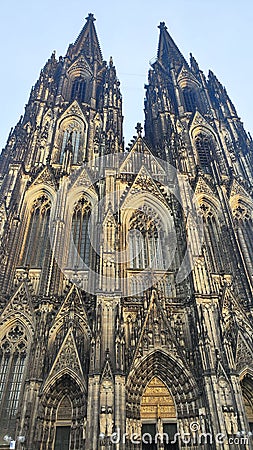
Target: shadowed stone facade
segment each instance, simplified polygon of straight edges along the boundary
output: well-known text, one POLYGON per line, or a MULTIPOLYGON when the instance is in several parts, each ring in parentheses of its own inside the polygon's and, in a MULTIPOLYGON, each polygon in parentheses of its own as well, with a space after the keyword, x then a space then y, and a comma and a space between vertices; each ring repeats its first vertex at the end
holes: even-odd
POLYGON ((225 89, 210 70, 207 79, 192 55, 188 64, 170 36, 164 23, 160 23, 158 55, 150 70, 146 88, 144 134, 140 123, 128 148, 124 147, 122 127, 123 121, 120 85, 112 58, 108 65, 103 59, 92 15, 91 13, 75 43, 70 45, 65 57, 50 56, 32 90, 24 115, 10 134, 1 156, 0 177, 1 198, 0 215, 0 447, 9 448, 3 436, 25 436, 24 446, 18 441, 15 448, 28 450, 167 449, 253 449, 252 438, 233 442, 236 433, 253 431, 253 344, 252 295, 253 273, 253 208, 252 189, 253 145, 225 89), (155 433, 180 434, 175 443, 155 442, 155 433), (200 433, 209 433, 209 440, 198 441, 200 433), (146 433, 146 439, 136 439, 146 433))

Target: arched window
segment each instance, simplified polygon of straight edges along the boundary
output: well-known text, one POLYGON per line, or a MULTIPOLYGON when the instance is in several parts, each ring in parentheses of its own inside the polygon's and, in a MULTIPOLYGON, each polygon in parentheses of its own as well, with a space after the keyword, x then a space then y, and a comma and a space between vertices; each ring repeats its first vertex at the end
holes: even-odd
POLYGON ((250 431, 253 432, 253 381, 247 374, 246 376, 242 382, 242 387, 243 399, 246 415, 249 425, 250 431))
POLYGON ((203 171, 207 173, 210 173, 211 169, 211 161, 214 148, 214 144, 212 139, 211 136, 209 136, 203 133, 199 133, 195 140, 195 145, 198 153, 199 163, 203 171))
POLYGON ((73 81, 71 91, 71 101, 75 100, 75 99, 81 102, 85 102, 86 90, 86 82, 83 78, 79 77, 81 78, 77 78, 73 81))
POLYGON ((222 243, 221 232, 220 226, 218 220, 213 211, 211 205, 204 203, 200 206, 203 216, 204 234, 206 250, 207 250, 207 255, 211 271, 217 273, 224 269, 224 252, 222 243))
POLYGON ((90 263, 91 252, 90 233, 90 229, 89 224, 91 213, 91 205, 89 201, 84 197, 82 197, 75 206, 72 218, 72 226, 71 228, 73 241, 76 249, 78 253, 78 256, 74 251, 74 249, 70 249, 69 257, 68 262, 68 267, 76 268, 80 268, 84 267, 84 264, 89 267, 90 263))
POLYGON ((25 364, 27 355, 28 341, 24 328, 19 323, 10 328, 0 343, 0 411, 2 418, 1 423, 16 416, 24 378, 25 364))
POLYGON ((23 254, 22 263, 24 265, 28 265, 31 267, 41 268, 43 264, 44 259, 50 248, 49 233, 49 227, 50 213, 51 203, 49 199, 44 195, 35 200, 31 211, 29 223, 29 227, 26 239, 25 249, 23 254))
POLYGON ((78 121, 74 121, 69 124, 67 128, 64 128, 61 148, 60 163, 62 163, 64 158, 64 153, 68 144, 71 143, 72 147, 73 155, 73 161, 72 159, 73 164, 80 163, 82 159, 80 154, 79 152, 81 145, 81 127, 78 121))
POLYGON ((188 112, 194 112, 196 111, 197 103, 197 99, 195 91, 191 88, 189 87, 185 87, 183 90, 183 94, 185 106, 185 110, 188 112))
POLYGON ((141 269, 149 267, 155 269, 165 269, 166 265, 164 251, 162 244, 164 237, 164 230, 163 232, 161 221, 157 214, 150 208, 144 207, 142 211, 138 210, 133 215, 130 222, 129 238, 130 268, 135 269, 141 269))
POLYGON ((237 235, 245 262, 248 268, 249 273, 253 281, 253 237, 252 239, 253 233, 253 221, 249 209, 246 204, 239 200, 237 207, 233 210, 234 214, 236 226, 236 231, 237 235))

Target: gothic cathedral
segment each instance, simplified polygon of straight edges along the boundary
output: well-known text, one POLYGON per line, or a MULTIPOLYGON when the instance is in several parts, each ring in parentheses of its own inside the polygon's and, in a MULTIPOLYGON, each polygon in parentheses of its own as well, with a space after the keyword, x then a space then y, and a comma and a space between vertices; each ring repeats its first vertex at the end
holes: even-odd
POLYGON ((123 132, 122 97, 113 59, 106 63, 103 59, 95 27, 93 14, 89 14, 81 32, 64 57, 57 59, 54 53, 43 68, 30 96, 24 115, 10 134, 1 155, 0 180, 0 447, 30 450, 181 449, 253 449, 253 318, 252 297, 253 275, 253 141, 246 132, 225 89, 211 70, 206 78, 192 54, 188 63, 172 39, 164 23, 160 24, 157 57, 150 70, 146 90, 144 131, 138 123, 135 135, 128 147, 124 147, 123 132))

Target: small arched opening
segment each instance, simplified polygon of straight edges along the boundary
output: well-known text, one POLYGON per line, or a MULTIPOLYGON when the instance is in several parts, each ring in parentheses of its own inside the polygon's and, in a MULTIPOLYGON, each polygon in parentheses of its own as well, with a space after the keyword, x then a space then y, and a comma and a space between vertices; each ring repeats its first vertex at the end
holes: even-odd
POLYGON ((241 383, 243 398, 244 405, 245 409, 246 417, 248 421, 250 431, 253 432, 253 382, 252 378, 248 375, 246 375, 243 379, 241 383))
POLYGON ((60 402, 57 410, 56 429, 55 441, 54 450, 69 450, 70 440, 70 435, 72 420, 72 404, 70 399, 68 396, 64 396, 60 402))

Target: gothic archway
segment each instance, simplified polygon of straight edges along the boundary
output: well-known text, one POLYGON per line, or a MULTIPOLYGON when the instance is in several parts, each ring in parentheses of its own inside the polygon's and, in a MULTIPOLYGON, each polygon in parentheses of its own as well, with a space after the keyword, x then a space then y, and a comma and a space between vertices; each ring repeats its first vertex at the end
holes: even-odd
POLYGON ((79 450, 83 449, 85 440, 85 432, 87 409, 87 396, 85 391, 69 373, 65 373, 61 378, 55 381, 43 394, 41 400, 41 407, 37 421, 34 439, 35 448, 42 450, 68 450, 72 449, 79 450))
MULTIPOLYGON (((154 379, 158 379, 161 384, 161 387, 166 389, 168 401, 168 406, 172 406, 171 397, 175 406, 175 414, 172 421, 174 424, 177 417, 177 423, 178 429, 182 431, 184 426, 186 432, 190 431, 190 424, 198 414, 199 399, 199 393, 197 385, 192 375, 181 362, 177 361, 161 350, 158 350, 151 353, 144 359, 135 365, 130 372, 126 386, 126 391, 127 407, 126 411, 127 421, 127 427, 126 431, 129 436, 136 434, 142 436, 142 399, 145 398, 145 390, 154 379)), ((127 448, 131 449, 131 443, 127 448)), ((141 445, 135 448, 141 449, 141 445)), ((172 449, 178 447, 167 447, 172 449)), ((152 449, 157 447, 150 447, 152 449)))
POLYGON ((246 415, 248 422, 250 431, 253 432, 253 379, 248 375, 246 375, 241 382, 242 391, 244 404, 246 415))

